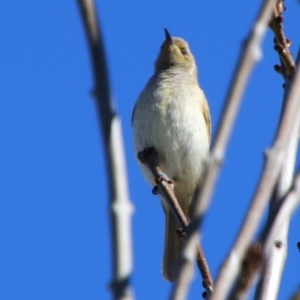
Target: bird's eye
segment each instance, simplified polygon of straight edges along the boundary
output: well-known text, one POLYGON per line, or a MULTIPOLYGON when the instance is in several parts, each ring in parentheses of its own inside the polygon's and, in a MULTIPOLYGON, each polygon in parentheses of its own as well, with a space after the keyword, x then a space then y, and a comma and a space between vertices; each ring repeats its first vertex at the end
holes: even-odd
POLYGON ((182 48, 181 51, 184 56, 188 55, 187 54, 187 50, 184 48, 182 48))

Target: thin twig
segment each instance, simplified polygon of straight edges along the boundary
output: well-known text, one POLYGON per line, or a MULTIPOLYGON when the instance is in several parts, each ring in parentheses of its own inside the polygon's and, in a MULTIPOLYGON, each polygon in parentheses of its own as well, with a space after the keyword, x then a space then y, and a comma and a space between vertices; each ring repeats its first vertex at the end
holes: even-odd
POLYGON ((96 9, 93 0, 78 0, 78 4, 86 33, 90 52, 95 84, 94 92, 105 148, 105 158, 107 168, 111 214, 112 241, 113 277, 111 285, 114 299, 128 300, 133 299, 133 293, 130 284, 130 278, 132 271, 132 249, 131 226, 131 218, 133 207, 130 201, 127 184, 127 175, 121 126, 121 122, 114 109, 114 104, 111 96, 103 42, 100 27, 97 18, 96 9))
POLYGON ((294 72, 295 67, 295 63, 289 49, 291 42, 288 38, 287 40, 285 33, 283 29, 283 19, 284 21, 283 14, 285 7, 282 0, 279 0, 276 5, 273 11, 273 15, 270 22, 270 27, 273 32, 275 37, 274 40, 275 45, 275 49, 278 53, 280 57, 282 64, 281 66, 275 66, 275 70, 281 73, 285 79, 287 78, 291 78, 294 72))
MULTIPOLYGON (((180 206, 176 197, 174 193, 174 183, 168 182, 161 177, 162 173, 158 165, 158 157, 157 152, 153 149, 145 149, 146 153, 140 152, 138 157, 141 162, 147 165, 153 176, 157 185, 154 189, 154 193, 158 193, 165 201, 167 203, 179 225, 181 227, 181 231, 177 233, 181 238, 185 240, 188 235, 189 231, 188 227, 189 223, 180 206)), ((196 256, 197 265, 203 280, 203 285, 206 290, 209 291, 212 289, 213 283, 212 277, 203 251, 199 243, 197 249, 197 254, 186 258, 189 262, 189 264, 193 264, 196 256)))
MULTIPOLYGON (((264 1, 253 27, 247 39, 244 43, 230 86, 226 99, 221 120, 218 126, 217 133, 209 160, 207 169, 202 186, 195 198, 197 199, 193 215, 193 223, 192 227, 193 233, 186 244, 185 252, 193 251, 193 247, 197 244, 197 237, 196 232, 199 226, 202 222, 203 217, 208 208, 214 187, 218 176, 219 170, 225 155, 229 139, 237 114, 246 85, 254 65, 258 62, 261 57, 261 52, 260 45, 265 34, 269 17, 275 2, 274 0, 264 1)), ((172 294, 179 293, 186 298, 188 286, 184 287, 185 291, 179 291, 179 286, 175 285, 172 294)), ((217 299, 223 299, 222 288, 219 282, 219 293, 217 299)), ((181 270, 184 270, 184 261, 181 259, 181 270)), ((179 276, 185 276, 185 272, 181 271, 179 276)))

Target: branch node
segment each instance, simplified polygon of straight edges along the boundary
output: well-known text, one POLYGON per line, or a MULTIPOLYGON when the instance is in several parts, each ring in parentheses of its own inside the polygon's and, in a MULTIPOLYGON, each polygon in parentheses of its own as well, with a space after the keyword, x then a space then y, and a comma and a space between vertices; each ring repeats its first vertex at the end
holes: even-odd
POLYGON ((290 47, 292 43, 292 41, 291 40, 287 38, 286 41, 287 48, 288 47, 290 47))
POLYGON ((152 192, 153 195, 158 195, 158 186, 157 185, 153 187, 152 192))
POLYGON ((278 16, 274 18, 275 22, 279 24, 282 24, 284 20, 283 16, 281 14, 279 15, 278 16))
POLYGON ((281 44, 276 44, 274 47, 275 51, 276 51, 280 54, 278 55, 282 55, 284 53, 284 49, 282 45, 281 44))
POLYGON ((283 244, 283 242, 281 241, 275 241, 275 247, 279 249, 282 248, 283 244))
POLYGON ((285 7, 281 1, 280 4, 279 2, 276 8, 278 13, 280 14, 284 12, 285 8, 285 7))
POLYGON ((281 66, 277 64, 275 65, 274 66, 274 70, 278 73, 282 74, 282 70, 283 71, 281 66))

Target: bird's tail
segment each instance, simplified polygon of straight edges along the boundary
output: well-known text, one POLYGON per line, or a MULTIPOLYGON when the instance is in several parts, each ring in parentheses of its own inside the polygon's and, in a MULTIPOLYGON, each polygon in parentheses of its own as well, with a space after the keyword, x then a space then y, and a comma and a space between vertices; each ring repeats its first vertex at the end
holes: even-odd
POLYGON ((177 222, 171 211, 168 209, 166 209, 166 218, 165 237, 165 241, 163 261, 163 273, 164 279, 168 280, 172 282, 176 281, 177 271, 177 266, 180 255, 184 244, 181 238, 176 234, 176 230, 178 227, 177 222))
POLYGON ((176 229, 178 228, 177 222, 172 213, 168 208, 166 211, 166 216, 165 237, 165 241, 163 261, 163 275, 165 279, 174 282, 176 279, 176 269, 178 260, 182 249, 183 243, 176 233, 176 229))

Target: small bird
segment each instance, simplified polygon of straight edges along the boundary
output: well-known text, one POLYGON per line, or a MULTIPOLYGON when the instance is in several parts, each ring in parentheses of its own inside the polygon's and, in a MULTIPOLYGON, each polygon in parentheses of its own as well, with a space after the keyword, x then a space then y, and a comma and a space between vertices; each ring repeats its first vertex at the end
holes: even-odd
MULTIPOLYGON (((135 105, 132 116, 133 135, 135 152, 137 154, 147 148, 153 148, 157 151, 159 167, 164 174, 174 181, 174 192, 185 215, 189 218, 192 199, 195 191, 201 182, 203 176, 206 160, 208 156, 211 137, 211 121, 208 103, 204 94, 198 83, 196 62, 186 41, 180 38, 174 37, 173 38, 165 28, 165 39, 161 47, 155 66, 154 73, 139 96, 135 105)), ((167 204, 161 199, 166 217, 165 241, 163 261, 163 275, 166 280, 176 281, 176 268, 183 243, 176 233, 178 225, 167 204)), ((139 162, 142 172, 148 181, 154 186, 156 185, 153 176, 145 165, 139 162)))

